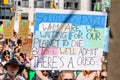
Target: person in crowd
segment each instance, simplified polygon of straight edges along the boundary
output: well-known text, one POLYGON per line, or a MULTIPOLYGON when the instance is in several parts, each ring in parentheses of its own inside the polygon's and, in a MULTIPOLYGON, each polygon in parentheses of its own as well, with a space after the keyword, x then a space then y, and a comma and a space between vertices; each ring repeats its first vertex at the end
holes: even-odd
POLYGON ((22 45, 22 40, 20 39, 18 39, 17 41, 17 45, 20 49, 22 45))
POLYGON ((20 52, 20 48, 17 46, 15 46, 11 55, 11 58, 16 57, 16 58, 19 57, 20 52))
POLYGON ((7 50, 5 50, 2 55, 2 59, 0 59, 0 61, 4 66, 10 59, 10 52, 7 50))
POLYGON ((4 69, 8 72, 0 76, 0 80, 26 80, 22 77, 18 75, 24 70, 25 66, 20 64, 20 63, 16 58, 12 58, 9 62, 4 65, 4 69))
POLYGON ((85 70, 84 70, 77 76, 76 80, 96 80, 98 79, 94 79, 98 76, 97 71, 85 70))
POLYGON ((16 47, 17 44, 17 42, 18 36, 17 38, 17 34, 14 30, 13 34, 13 38, 11 39, 16 47))
POLYGON ((100 73, 100 80, 107 80, 107 71, 106 70, 102 70, 100 73))
POLYGON ((37 79, 36 78, 35 71, 33 70, 31 70, 30 66, 31 64, 30 63, 33 58, 32 53, 28 54, 25 54, 25 59, 27 63, 26 66, 27 73, 28 75, 28 79, 26 80, 39 80, 37 79))
MULTIPOLYGON (((22 65, 24 65, 26 67, 30 67, 30 65, 28 66, 26 66, 28 64, 25 59, 25 54, 21 53, 20 52, 18 60, 20 61, 22 65)), ((24 69, 21 75, 22 76, 26 79, 28 78, 28 73, 27 75, 26 69, 24 69)))
POLYGON ((5 43, 5 49, 6 47, 5 51, 6 50, 12 51, 13 47, 14 46, 15 46, 12 40, 10 39, 6 39, 4 43, 5 43))
POLYGON ((2 57, 2 55, 4 48, 3 49, 4 45, 3 42, 0 42, 0 60, 2 57))
POLYGON ((17 46, 15 46, 13 50, 13 53, 20 53, 20 48, 17 46))
MULTIPOLYGON (((59 72, 58 71, 57 69, 55 72, 55 69, 53 73, 52 70, 36 70, 36 72, 35 76, 37 79, 38 80, 38 78, 41 80, 47 79, 50 80, 57 80, 59 72), (39 74, 40 74, 40 75, 39 76, 39 74)), ((36 80, 35 77, 34 79, 36 80)))
POLYGON ((4 50, 8 50, 10 53, 10 59, 13 58, 13 49, 15 45, 14 44, 12 40, 10 39, 6 39, 5 42, 4 46, 4 50))
POLYGON ((0 74, 1 76, 4 72, 3 66, 1 62, 0 64, 0 74))
POLYGON ((107 70, 106 66, 107 64, 105 60, 102 62, 102 70, 100 72, 100 80, 107 80, 107 70))
POLYGON ((52 80, 57 80, 57 78, 59 74, 60 71, 58 70, 49 70, 49 78, 52 78, 52 80))
POLYGON ((75 80, 74 72, 70 70, 64 70, 62 71, 61 71, 59 75, 57 80, 75 80))
POLYGON ((33 57, 32 53, 28 54, 25 54, 25 58, 28 64, 29 63, 30 65, 30 61, 34 58, 33 57))
POLYGON ((35 71, 36 75, 36 79, 33 80, 48 80, 48 76, 46 76, 41 72, 43 71, 37 70, 35 71))

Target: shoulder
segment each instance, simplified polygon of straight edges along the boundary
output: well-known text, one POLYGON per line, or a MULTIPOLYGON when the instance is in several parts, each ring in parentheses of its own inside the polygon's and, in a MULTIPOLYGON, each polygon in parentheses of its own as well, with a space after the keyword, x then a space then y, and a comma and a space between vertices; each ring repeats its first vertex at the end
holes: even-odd
POLYGON ((21 76, 17 76, 18 80, 26 80, 21 76))

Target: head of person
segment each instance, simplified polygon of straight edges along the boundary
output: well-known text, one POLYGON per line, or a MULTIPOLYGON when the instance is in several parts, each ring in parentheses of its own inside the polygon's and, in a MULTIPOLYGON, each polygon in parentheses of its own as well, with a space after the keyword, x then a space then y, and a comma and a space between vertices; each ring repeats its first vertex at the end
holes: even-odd
POLYGON ((106 70, 102 70, 100 73, 100 80, 107 80, 107 71, 106 70))
POLYGON ((43 70, 41 71, 44 76, 48 76, 49 72, 47 70, 43 70))
POLYGON ((0 43, 0 54, 2 52, 4 48, 4 45, 1 41, 0 43))
POLYGON ((20 64, 20 63, 16 58, 12 58, 9 62, 4 65, 4 70, 5 68, 9 76, 13 77, 19 74, 24 70, 25 66, 20 64))
POLYGON ((22 40, 20 39, 17 40, 17 45, 20 46, 22 46, 22 40))
POLYGON ((20 52, 20 48, 17 46, 16 46, 13 51, 13 53, 19 53, 20 52))
POLYGON ((59 75, 57 80, 75 80, 74 76, 74 72, 70 70, 65 70, 61 71, 59 75))
POLYGON ((25 61, 25 54, 21 53, 19 55, 19 60, 21 61, 25 61))
POLYGON ((3 53, 2 58, 3 61, 9 61, 10 57, 10 52, 7 50, 6 49, 3 53))
POLYGON ((13 35, 15 38, 17 35, 17 34, 14 30, 13 35))

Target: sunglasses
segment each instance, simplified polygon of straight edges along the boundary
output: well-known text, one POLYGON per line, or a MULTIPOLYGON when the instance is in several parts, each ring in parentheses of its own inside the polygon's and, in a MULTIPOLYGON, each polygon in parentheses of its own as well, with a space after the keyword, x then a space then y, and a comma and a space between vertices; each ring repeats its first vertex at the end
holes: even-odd
POLYGON ((63 79, 66 80, 76 80, 74 79, 63 79))

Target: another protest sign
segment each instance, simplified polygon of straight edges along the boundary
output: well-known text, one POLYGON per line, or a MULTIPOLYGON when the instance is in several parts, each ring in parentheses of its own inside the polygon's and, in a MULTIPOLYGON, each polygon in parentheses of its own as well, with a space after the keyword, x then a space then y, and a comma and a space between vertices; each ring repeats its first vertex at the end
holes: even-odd
POLYGON ((32 39, 25 38, 27 39, 23 39, 23 41, 20 51, 21 52, 25 54, 30 54, 31 53, 32 45, 32 39))
POLYGON ((5 39, 9 39, 13 37, 13 33, 14 29, 13 31, 14 24, 13 20, 11 21, 3 21, 3 38, 5 39))
POLYGON ((28 38, 29 28, 29 20, 20 20, 19 28, 18 33, 18 37, 24 38, 28 38))

